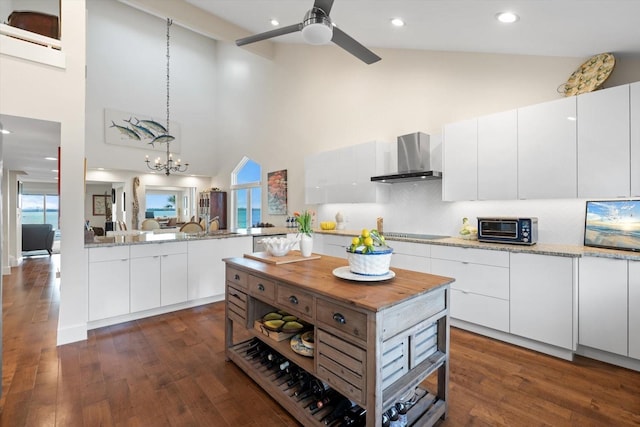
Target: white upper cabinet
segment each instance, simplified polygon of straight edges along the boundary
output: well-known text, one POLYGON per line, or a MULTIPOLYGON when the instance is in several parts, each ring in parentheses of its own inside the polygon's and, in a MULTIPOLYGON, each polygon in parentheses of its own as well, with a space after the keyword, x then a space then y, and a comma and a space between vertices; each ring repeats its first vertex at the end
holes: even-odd
POLYGON ((387 170, 390 144, 381 142, 369 142, 335 150, 318 153, 305 158, 305 204, 342 203, 367 203, 386 202, 388 198, 389 185, 371 182, 370 177, 391 173, 387 170))
POLYGON ((604 90, 584 94, 577 97, 578 196, 579 198, 618 197, 628 197, 630 193, 630 168, 631 164, 629 160, 630 146, 629 84, 604 90))
POLYGON ((472 119, 445 125, 443 133, 443 200, 448 201, 474 200, 478 199, 478 161, 477 154, 478 120, 472 119))
POLYGON ((518 109, 518 198, 523 199, 573 198, 577 196, 576 122, 576 97, 571 97, 518 109))
POLYGON ((517 155, 518 151, 517 118, 517 110, 508 111, 478 118, 477 133, 477 196, 478 200, 510 200, 517 199, 517 155))
POLYGON ((631 145, 630 149, 631 161, 631 197, 640 197, 640 82, 637 82, 630 85, 630 139, 631 145))

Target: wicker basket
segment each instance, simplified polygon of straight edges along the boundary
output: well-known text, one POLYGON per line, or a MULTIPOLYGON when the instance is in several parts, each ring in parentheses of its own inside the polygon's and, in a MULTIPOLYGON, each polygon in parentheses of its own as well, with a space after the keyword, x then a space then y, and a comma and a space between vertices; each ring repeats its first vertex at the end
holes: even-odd
POLYGON ((355 274, 368 275, 375 276, 388 274, 393 250, 389 248, 383 251, 363 254, 361 253, 354 253, 347 251, 347 258, 349 262, 350 271, 355 274))

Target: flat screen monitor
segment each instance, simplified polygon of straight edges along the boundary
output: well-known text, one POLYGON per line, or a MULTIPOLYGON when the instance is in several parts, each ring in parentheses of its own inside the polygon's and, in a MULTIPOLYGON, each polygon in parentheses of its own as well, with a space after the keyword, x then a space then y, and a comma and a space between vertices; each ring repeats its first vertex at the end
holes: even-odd
POLYGON ((640 200, 615 200, 611 201, 586 201, 584 244, 586 246, 635 251, 640 251, 640 200))
POLYGON ((154 217, 154 212, 152 211, 146 211, 145 214, 145 218, 149 218, 153 219, 154 217))

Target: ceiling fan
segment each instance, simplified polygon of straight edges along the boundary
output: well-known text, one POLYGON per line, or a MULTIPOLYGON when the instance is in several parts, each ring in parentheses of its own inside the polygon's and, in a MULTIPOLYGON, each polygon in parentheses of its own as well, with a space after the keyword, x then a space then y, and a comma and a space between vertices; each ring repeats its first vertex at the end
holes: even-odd
POLYGON ((236 40, 237 47, 279 36, 300 31, 305 41, 315 45, 325 44, 331 41, 366 63, 371 64, 380 60, 381 58, 341 30, 333 25, 329 16, 334 0, 315 0, 313 7, 304 16, 303 22, 254 35, 236 40))

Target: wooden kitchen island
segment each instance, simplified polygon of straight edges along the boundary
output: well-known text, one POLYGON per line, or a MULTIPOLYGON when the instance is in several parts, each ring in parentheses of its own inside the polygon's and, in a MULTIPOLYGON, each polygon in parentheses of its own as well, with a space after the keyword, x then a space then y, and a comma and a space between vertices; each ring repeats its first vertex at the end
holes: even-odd
POLYGON ((365 282, 345 280, 334 276, 333 270, 346 265, 346 259, 323 256, 318 259, 282 264, 273 264, 246 258, 226 258, 226 356, 243 370, 272 397, 305 426, 324 425, 323 420, 332 410, 330 405, 314 412, 309 409, 310 399, 299 399, 293 395, 293 389, 278 370, 268 369, 249 354, 250 346, 260 341, 279 354, 366 410, 366 426, 381 426, 383 413, 397 402, 415 398, 416 402, 407 413, 408 425, 432 425, 447 414, 449 331, 449 285, 454 279, 394 268, 395 278, 379 282, 365 282), (292 351, 289 340, 277 341, 254 328, 254 322, 273 310, 283 310, 310 324, 315 336, 314 357, 305 357, 292 351), (433 374, 435 387, 431 393, 419 385, 433 374))

